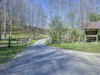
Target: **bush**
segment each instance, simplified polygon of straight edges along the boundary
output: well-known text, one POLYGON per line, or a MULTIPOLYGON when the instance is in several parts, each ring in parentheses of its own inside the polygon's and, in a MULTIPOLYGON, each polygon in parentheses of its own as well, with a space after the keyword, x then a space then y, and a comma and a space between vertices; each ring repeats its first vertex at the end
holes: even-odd
POLYGON ((77 41, 79 36, 79 33, 77 29, 70 29, 71 32, 70 41, 73 42, 77 41))
POLYGON ((16 51, 12 51, 13 54, 16 54, 16 51))
POLYGON ((52 43, 54 43, 54 42, 59 40, 56 39, 61 39, 61 34, 63 34, 64 30, 63 24, 60 20, 59 22, 59 18, 60 17, 56 16, 49 25, 50 29, 49 27, 48 34, 51 39, 52 39, 52 43))

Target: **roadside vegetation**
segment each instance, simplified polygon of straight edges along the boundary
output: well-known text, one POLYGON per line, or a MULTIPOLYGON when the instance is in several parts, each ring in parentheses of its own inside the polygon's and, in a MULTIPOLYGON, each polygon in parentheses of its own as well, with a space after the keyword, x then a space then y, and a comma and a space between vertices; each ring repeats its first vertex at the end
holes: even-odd
MULTIPOLYGON (((87 52, 96 53, 100 53, 100 43, 98 43, 97 44, 96 39, 92 39, 91 43, 90 41, 90 38, 87 38, 87 42, 84 42, 85 38, 85 33, 83 29, 82 28, 81 26, 80 29, 77 28, 73 26, 74 23, 75 22, 71 21, 72 22, 70 26, 71 26, 73 27, 68 27, 68 25, 63 25, 63 22, 59 20, 59 17, 55 16, 57 17, 54 17, 52 21, 49 25, 50 28, 48 30, 48 34, 50 38, 51 39, 48 39, 45 43, 45 45, 52 46, 50 47, 54 47, 70 50, 80 51, 87 52)), ((91 22, 98 22, 100 20, 100 16, 93 13, 91 13, 89 18, 91 22)), ((72 13, 70 14, 69 15, 71 19, 71 20, 74 19, 74 15, 72 13)), ((100 42, 100 28, 98 31, 98 36, 100 42)))
MULTIPOLYGON (((11 39, 22 38, 24 38, 24 41, 26 37, 28 41, 30 37, 32 40, 33 40, 45 38, 46 36, 47 35, 38 33, 38 35, 36 39, 33 34, 30 34, 30 36, 27 32, 27 34, 17 34, 16 36, 14 35, 13 34, 11 39), (31 37, 32 35, 33 37, 34 38, 31 37)), ((6 40, 0 40, 0 43, 8 43, 10 41, 6 40)), ((7 47, 9 45, 7 44, 0 44, 0 47, 7 47)), ((17 43, 17 41, 11 41, 11 43, 17 43)), ((7 39, 9 39, 9 34, 7 34, 7 39)), ((22 43, 21 39, 20 39, 19 43, 22 43)), ((12 46, 16 46, 16 44, 12 44, 12 46)))
MULTIPOLYGON (((6 39, 10 39, 8 38, 11 37, 11 39, 15 39, 19 38, 20 41, 18 43, 21 43, 21 44, 19 44, 17 47, 17 44, 11 44, 9 48, 8 49, 8 44, 0 44, 0 63, 3 63, 9 61, 11 59, 13 59, 13 57, 27 47, 41 39, 45 38, 46 36, 45 31, 46 30, 42 28, 38 28, 38 29, 42 31, 36 33, 35 31, 37 28, 37 27, 33 27, 34 31, 30 31, 28 30, 28 26, 26 26, 27 29, 26 30, 22 29, 18 30, 20 29, 16 28, 18 27, 13 25, 12 28, 13 26, 12 34, 10 34, 9 30, 10 32, 10 28, 7 28, 6 39), (32 40, 31 44, 28 44, 29 38, 33 39, 32 40), (27 45, 25 45, 25 38, 27 38, 27 45), (23 43, 23 47, 22 45, 22 42, 21 39, 22 37, 24 41, 23 43)), ((0 40, 0 43, 7 43, 10 41, 6 40, 0 40)), ((4 39, 4 35, 2 31, 1 34, 1 39, 4 39)), ((17 42, 18 41, 11 41, 11 43, 17 43, 17 42)), ((1 29, 4 29, 4 27, 2 24, 1 29)))
POLYGON ((100 53, 100 43, 93 42, 91 43, 59 43, 47 44, 45 41, 45 45, 53 47, 62 48, 63 49, 77 51, 87 52, 94 53, 100 53))
POLYGON ((38 40, 32 40, 32 43, 27 45, 20 46, 16 46, 12 47, 12 45, 10 48, 6 47, 4 48, 0 48, 0 63, 3 63, 11 59, 17 54, 27 47, 36 42, 41 39, 36 39, 38 40))
MULTIPOLYGON (((11 26, 13 27, 12 33, 10 32, 10 28, 7 28, 6 39, 8 40, 0 40, 0 43, 8 43, 9 42, 9 38, 10 36, 11 40, 16 40, 18 37, 19 42, 18 43, 22 43, 22 38, 25 44, 25 37, 27 39, 27 43, 30 37, 32 40, 42 39, 40 38, 45 38, 46 36, 46 29, 35 27, 32 26, 31 29, 32 27, 33 31, 28 30, 28 27, 27 25, 26 27, 27 29, 23 30, 25 29, 20 29, 16 26, 15 25, 11 26), (38 32, 34 31, 37 29, 41 30, 38 32)), ((9 45, 7 44, 0 44, 0 48, 2 47, 6 47, 9 45)), ((3 33, 4 30, 1 32, 1 39, 4 39, 4 33, 3 35, 4 31, 3 33)), ((4 28, 3 24, 2 23, 1 29, 5 29, 4 28)), ((11 41, 11 43, 16 43, 18 42, 16 41, 11 41)), ((12 44, 12 46, 16 46, 16 44, 12 44)), ((22 44, 18 44, 20 45, 22 44)))

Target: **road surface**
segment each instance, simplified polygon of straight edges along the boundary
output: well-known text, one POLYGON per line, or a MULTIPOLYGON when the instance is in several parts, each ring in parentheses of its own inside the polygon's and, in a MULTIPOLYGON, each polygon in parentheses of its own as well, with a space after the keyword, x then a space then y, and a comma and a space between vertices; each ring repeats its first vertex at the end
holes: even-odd
POLYGON ((24 50, 22 50, 24 51, 16 56, 19 56, 14 61, 12 65, 3 71, 1 73, 0 71, 0 75, 100 75, 100 55, 98 54, 87 53, 83 52, 79 52, 66 50, 61 50, 63 49, 49 47, 44 45, 43 43, 45 39, 44 39, 42 40, 41 40, 32 45, 24 50))

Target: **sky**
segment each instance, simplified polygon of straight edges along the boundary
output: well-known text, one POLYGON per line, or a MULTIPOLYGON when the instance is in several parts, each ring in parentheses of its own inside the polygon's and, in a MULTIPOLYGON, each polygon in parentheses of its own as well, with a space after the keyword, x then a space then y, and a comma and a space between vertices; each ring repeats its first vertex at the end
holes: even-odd
MULTIPOLYGON (((40 3, 44 9, 45 11, 46 7, 44 1, 45 0, 39 0, 40 2, 40 3)), ((74 0, 74 3, 78 2, 78 0, 74 0)), ((59 0, 55 0, 53 1, 57 1, 59 0)), ((37 1, 35 0, 34 0, 35 2, 37 1)))
MULTIPOLYGON (((45 1, 47 0, 34 0, 35 4, 36 3, 39 1, 39 2, 42 6, 46 13, 47 10, 46 5, 44 1, 45 1)), ((74 5, 78 2, 80 1, 78 0, 73 0, 73 5, 74 5)), ((75 8, 77 6, 72 6, 75 8)), ((57 1, 59 0, 55 0, 53 1, 57 1)), ((93 6, 92 8, 94 9, 93 6)), ((100 8, 99 10, 100 13, 100 8)), ((100 7, 100 3, 99 6, 100 7)), ((28 1, 29 1, 30 0, 28 0, 28 1)), ((94 1, 95 0, 93 0, 93 1, 94 1)), ((90 2, 90 3, 91 3, 92 2, 90 2)), ((74 9, 73 8, 73 10, 74 10, 74 9)), ((90 0, 89 0, 89 1, 90 1, 90 0)))
MULTIPOLYGON (((46 13, 47 17, 50 17, 50 15, 47 11, 48 9, 46 5, 46 2, 43 2, 47 0, 35 0, 34 0, 35 4, 36 3, 39 1, 39 2, 43 8, 46 13)), ((77 20, 77 18, 78 12, 75 10, 79 8, 76 6, 76 2, 77 3, 80 1, 78 0, 73 0, 73 5, 72 8, 73 6, 72 11, 73 11, 75 15, 75 19, 77 20)), ((62 17, 62 21, 64 18, 64 10, 62 10, 61 12, 62 16, 61 14, 62 17)), ((90 0, 89 1, 91 5, 92 6, 91 2, 90 1, 90 0)), ((93 10, 92 10, 91 13, 95 11, 93 10)), ((48 23, 50 20, 51 19, 48 19, 48 23)), ((93 9, 95 8, 91 7, 89 7, 93 9)), ((55 0, 53 1, 57 1, 59 0, 55 0)), ((100 13, 100 8, 99 10, 100 13)), ((98 6, 100 7, 100 5, 98 6)), ((29 1, 30 0, 28 0, 28 1, 29 1)), ((63 3, 64 3, 64 2, 63 1, 63 3)), ((66 4, 66 3, 65 2, 65 4, 66 4)), ((66 6, 67 8, 67 5, 66 6)), ((63 8, 62 7, 62 9, 63 9, 63 8)), ((81 8, 81 10, 82 10, 82 9, 81 8)), ((66 11, 66 13, 67 13, 67 12, 66 11)))

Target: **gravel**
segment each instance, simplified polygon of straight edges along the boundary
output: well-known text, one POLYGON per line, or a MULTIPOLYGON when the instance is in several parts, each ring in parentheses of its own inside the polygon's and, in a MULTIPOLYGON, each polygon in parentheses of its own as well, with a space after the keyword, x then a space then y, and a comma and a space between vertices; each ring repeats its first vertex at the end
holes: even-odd
POLYGON ((95 54, 82 52, 78 52, 69 50, 64 50, 57 48, 49 47, 44 45, 43 42, 46 40, 44 39, 42 40, 41 40, 30 46, 24 50, 20 54, 16 55, 18 56, 14 61, 12 65, 4 70, 5 71, 0 72, 0 75, 100 75, 100 54, 95 54))

